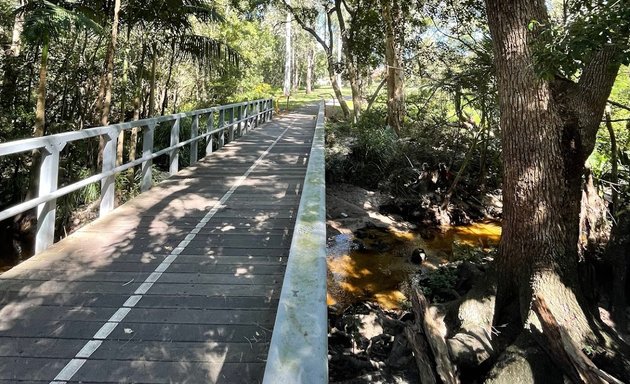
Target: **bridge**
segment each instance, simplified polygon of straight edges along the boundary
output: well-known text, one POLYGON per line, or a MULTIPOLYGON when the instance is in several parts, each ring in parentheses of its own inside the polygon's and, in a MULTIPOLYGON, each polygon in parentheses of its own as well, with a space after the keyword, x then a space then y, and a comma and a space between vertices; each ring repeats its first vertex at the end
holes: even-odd
POLYGON ((42 153, 38 196, 0 212, 0 220, 37 208, 36 255, 0 275, 0 382, 69 383, 73 382, 196 383, 322 383, 327 381, 327 355, 323 104, 273 118, 273 100, 265 99, 97 128, 0 144, 0 157, 38 150, 42 153), (90 184, 101 182, 100 218, 54 244, 56 199, 90 184), (68 143, 91 138, 104 138, 102 172, 67 186, 58 187, 59 154, 68 143), (141 167, 142 194, 115 208, 115 175, 136 166, 141 167), (142 157, 124 164, 115 164, 118 134, 135 129, 142 131, 142 157), (171 177, 152 186, 153 161, 161 157, 166 158, 171 177), (170 129, 170 145, 162 150, 154 147, 154 137, 158 129, 170 129), (186 120, 190 125, 190 138, 183 138, 179 129, 186 120), (180 159, 187 154, 190 166, 180 170, 180 159))

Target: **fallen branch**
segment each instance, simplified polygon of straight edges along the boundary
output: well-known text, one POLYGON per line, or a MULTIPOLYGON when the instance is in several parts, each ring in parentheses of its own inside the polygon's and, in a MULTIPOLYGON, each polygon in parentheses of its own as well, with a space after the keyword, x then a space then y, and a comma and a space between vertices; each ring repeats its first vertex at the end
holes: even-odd
POLYGON ((419 373, 419 382, 423 384, 436 384, 437 382, 429 356, 432 354, 427 343, 421 333, 423 333, 417 325, 413 325, 405 327, 405 334, 413 351, 419 373))
POLYGON ((437 321, 432 315, 429 310, 428 301, 420 290, 417 287, 412 293, 411 298, 413 310, 416 317, 416 324, 421 325, 436 362, 436 370, 442 382, 446 384, 455 384, 459 383, 455 367, 450 360, 449 350, 445 340, 440 330, 440 326, 437 321))

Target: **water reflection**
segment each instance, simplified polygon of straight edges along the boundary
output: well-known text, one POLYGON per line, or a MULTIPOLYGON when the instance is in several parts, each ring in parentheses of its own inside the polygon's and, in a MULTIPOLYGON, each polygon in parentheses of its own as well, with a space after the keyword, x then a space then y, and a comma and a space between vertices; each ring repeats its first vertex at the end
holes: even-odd
POLYGON ((328 305, 342 309, 351 304, 361 301, 375 301, 385 308, 392 309, 398 308, 405 298, 398 286, 411 275, 422 269, 435 268, 443 263, 463 257, 461 250, 473 248, 488 250, 497 246, 501 232, 500 223, 489 221, 463 226, 439 228, 416 233, 395 231, 382 228, 368 227, 357 230, 353 235, 341 234, 330 239, 327 250, 328 272, 328 305), (414 249, 423 248, 427 255, 427 261, 420 266, 413 263, 411 259, 414 249))

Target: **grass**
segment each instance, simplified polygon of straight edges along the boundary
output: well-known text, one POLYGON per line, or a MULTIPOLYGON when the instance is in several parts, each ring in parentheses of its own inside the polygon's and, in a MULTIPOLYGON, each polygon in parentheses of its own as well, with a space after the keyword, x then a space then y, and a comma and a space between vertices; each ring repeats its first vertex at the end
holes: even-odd
MULTIPOLYGON (((334 99, 334 92, 331 86, 321 86, 313 89, 312 93, 307 95, 304 89, 294 90, 289 98, 288 105, 288 111, 293 111, 305 105, 312 103, 321 101, 322 99, 329 100, 334 99)), ((282 112, 287 111, 287 100, 281 90, 275 92, 273 96, 276 101, 276 107, 282 112)), ((350 88, 342 88, 341 90, 343 95, 348 96, 352 94, 350 88)), ((352 102, 347 99, 348 106, 352 108, 352 102)))

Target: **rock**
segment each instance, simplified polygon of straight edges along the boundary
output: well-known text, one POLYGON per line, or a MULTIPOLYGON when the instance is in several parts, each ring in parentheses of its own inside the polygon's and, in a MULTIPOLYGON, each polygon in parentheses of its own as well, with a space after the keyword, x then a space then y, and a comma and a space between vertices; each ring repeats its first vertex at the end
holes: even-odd
POLYGON ((470 331, 458 333, 453 337, 447 340, 449 352, 453 360, 459 367, 466 368, 473 368, 477 367, 492 356, 493 349, 488 336, 483 328, 478 327, 470 331))
POLYGON ((387 360, 387 364, 392 367, 397 368, 403 367, 408 364, 413 359, 412 352, 409 346, 409 344, 406 338, 403 334, 398 334, 394 339, 390 353, 387 360))
POLYGON ((328 337, 328 341, 330 346, 340 346, 344 348, 352 348, 352 341, 350 336, 344 332, 340 331, 336 328, 332 328, 328 337))
POLYGON ((410 261, 414 264, 419 265, 423 263, 426 259, 426 255, 425 251, 421 248, 416 248, 412 253, 410 261))
POLYGON ((532 384, 536 383, 555 384, 561 384, 565 383, 562 372, 553 364, 546 352, 542 351, 531 338, 523 333, 517 339, 514 344, 508 347, 498 359, 491 370, 488 374, 485 383, 488 384, 502 384, 506 383, 517 384, 532 384))
POLYGON ((378 317, 377 313, 371 313, 364 315, 357 315, 357 319, 359 322, 358 326, 360 335, 368 339, 371 339, 383 333, 383 328, 378 317))
POLYGON ((475 264, 469 261, 465 261, 459 266, 457 270, 457 274, 458 280, 455 288, 459 294, 464 294, 471 289, 476 282, 478 278, 482 277, 483 273, 481 269, 475 264))

